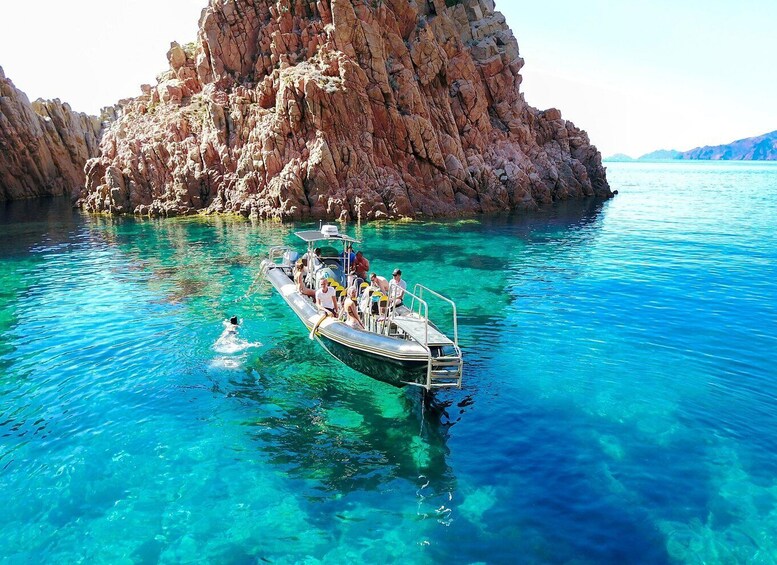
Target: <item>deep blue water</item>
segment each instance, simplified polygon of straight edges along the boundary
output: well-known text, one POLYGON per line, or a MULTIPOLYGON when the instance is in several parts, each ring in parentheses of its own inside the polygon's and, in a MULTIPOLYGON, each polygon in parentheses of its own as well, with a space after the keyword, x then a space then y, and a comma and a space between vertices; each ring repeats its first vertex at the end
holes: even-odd
POLYGON ((777 556, 777 169, 772 163, 608 163, 608 178, 620 194, 611 201, 565 204, 536 214, 452 222, 419 222, 349 226, 379 273, 400 266, 408 283, 423 282, 456 299, 466 364, 463 390, 437 394, 437 408, 424 413, 415 395, 371 380, 340 365, 306 337, 306 331, 267 284, 256 279, 259 262, 269 246, 291 241, 298 226, 220 218, 153 221, 82 216, 62 201, 10 203, 0 209, 0 560, 12 563, 132 562, 307 563, 383 562, 473 563, 775 563, 777 556), (238 342, 218 341, 229 315, 243 319, 238 342))

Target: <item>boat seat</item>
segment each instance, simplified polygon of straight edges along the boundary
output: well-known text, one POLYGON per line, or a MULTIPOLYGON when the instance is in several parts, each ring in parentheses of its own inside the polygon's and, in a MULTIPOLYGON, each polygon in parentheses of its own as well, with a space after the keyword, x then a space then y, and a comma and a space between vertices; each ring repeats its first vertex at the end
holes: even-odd
POLYGON ((453 345, 452 341, 429 323, 427 333, 425 320, 416 316, 408 315, 395 315, 391 320, 395 325, 417 342, 429 346, 438 346, 453 345))

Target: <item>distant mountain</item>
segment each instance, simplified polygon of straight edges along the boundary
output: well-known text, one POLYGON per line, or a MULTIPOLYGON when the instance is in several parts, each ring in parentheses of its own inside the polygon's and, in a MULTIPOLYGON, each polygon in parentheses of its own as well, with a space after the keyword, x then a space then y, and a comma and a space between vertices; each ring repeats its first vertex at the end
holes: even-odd
POLYGON ((663 149, 648 153, 639 157, 639 160, 656 160, 677 159, 681 158, 682 152, 673 149, 671 150, 663 150, 663 149))
POLYGON ((621 162, 634 161, 635 159, 623 153, 618 153, 611 156, 604 158, 603 161, 616 162, 621 162))
POLYGON ((673 150, 659 150, 640 156, 639 160, 677 159, 686 160, 777 160, 777 130, 763 135, 739 140, 724 145, 699 147, 684 152, 673 150))
POLYGON ((777 160, 777 130, 763 135, 739 140, 725 145, 700 147, 685 152, 676 158, 683 159, 724 160, 777 160))

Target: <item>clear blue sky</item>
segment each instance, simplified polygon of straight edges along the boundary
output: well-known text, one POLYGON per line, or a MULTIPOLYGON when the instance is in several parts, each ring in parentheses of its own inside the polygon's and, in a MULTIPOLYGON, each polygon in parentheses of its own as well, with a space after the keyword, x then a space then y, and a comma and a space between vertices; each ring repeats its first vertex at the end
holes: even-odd
MULTIPOLYGON (((526 64, 522 89, 528 102, 540 108, 558 107, 564 116, 589 132, 592 140, 606 156, 619 151, 635 156, 659 148, 689 149, 698 145, 723 143, 777 129, 777 74, 774 62, 777 1, 753 0, 736 3, 701 0, 637 2, 571 1, 524 2, 497 0, 497 9, 503 12, 516 36, 526 64)), ((138 95, 140 83, 154 83, 156 74, 167 68, 165 54, 172 39, 183 43, 195 39, 199 15, 208 0, 126 0, 117 3, 94 0, 38 0, 34 2, 5 2, 2 11, 4 26, 0 35, 0 64, 12 81, 32 98, 59 98, 78 110, 93 113, 121 98, 138 95)))

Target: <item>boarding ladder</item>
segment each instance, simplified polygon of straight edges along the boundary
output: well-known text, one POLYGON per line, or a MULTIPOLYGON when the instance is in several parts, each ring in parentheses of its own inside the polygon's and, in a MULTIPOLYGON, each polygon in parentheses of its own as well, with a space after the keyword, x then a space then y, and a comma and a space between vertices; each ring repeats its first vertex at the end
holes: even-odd
POLYGON ((427 390, 452 387, 461 388, 463 367, 462 353, 458 345, 457 311, 455 303, 448 298, 420 284, 415 284, 413 292, 405 290, 403 301, 406 306, 410 298, 409 306, 395 307, 393 297, 389 296, 386 331, 393 325, 425 348, 428 354, 427 376, 425 384, 407 383, 422 386, 427 390), (453 340, 438 330, 429 320, 429 309, 427 301, 423 298, 426 292, 448 303, 452 308, 453 340))

